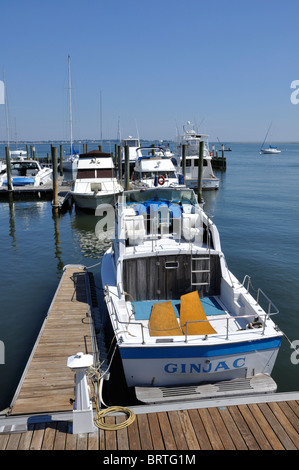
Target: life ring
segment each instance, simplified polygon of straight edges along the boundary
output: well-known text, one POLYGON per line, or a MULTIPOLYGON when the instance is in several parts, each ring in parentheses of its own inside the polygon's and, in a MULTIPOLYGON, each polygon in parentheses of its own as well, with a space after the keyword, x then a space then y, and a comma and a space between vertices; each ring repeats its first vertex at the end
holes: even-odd
POLYGON ((158 178, 158 183, 159 185, 163 185, 165 181, 165 177, 162 175, 161 174, 158 178))

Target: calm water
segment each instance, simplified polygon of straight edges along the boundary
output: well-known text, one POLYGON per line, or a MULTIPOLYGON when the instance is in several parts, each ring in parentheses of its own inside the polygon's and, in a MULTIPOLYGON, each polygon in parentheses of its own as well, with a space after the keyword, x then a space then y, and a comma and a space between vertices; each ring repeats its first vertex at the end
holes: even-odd
MULTIPOLYGON (((259 155, 259 144, 231 144, 233 151, 226 153, 227 167, 225 172, 216 172, 222 181, 218 192, 204 192, 205 209, 212 216, 219 229, 223 248, 229 267, 241 281, 246 273, 250 275, 255 288, 260 287, 276 305, 281 313, 274 319, 290 341, 299 340, 299 308, 297 297, 299 274, 299 246, 298 242, 299 228, 299 144, 281 144, 281 155, 259 155)), ((95 216, 73 210, 56 218, 52 214, 51 202, 31 202, 0 203, 0 232, 2 252, 2 268, 0 274, 1 297, 0 310, 0 339, 5 345, 5 364, 0 365, 0 410, 9 406, 61 276, 63 265, 71 263, 81 263, 91 268, 98 286, 100 286, 99 264, 103 254, 109 245, 109 240, 98 240, 94 233, 97 220, 95 216)), ((291 349, 288 341, 284 339, 273 374, 274 379, 278 385, 278 391, 299 391, 299 366, 291 363, 291 349)), ((37 156, 45 156, 49 149, 50 145, 36 145, 37 156)), ((113 151, 115 146, 107 144, 104 150, 113 151)), ((4 155, 4 150, 0 146, 0 157, 4 155)), ((89 143, 89 150, 98 147, 89 143)))

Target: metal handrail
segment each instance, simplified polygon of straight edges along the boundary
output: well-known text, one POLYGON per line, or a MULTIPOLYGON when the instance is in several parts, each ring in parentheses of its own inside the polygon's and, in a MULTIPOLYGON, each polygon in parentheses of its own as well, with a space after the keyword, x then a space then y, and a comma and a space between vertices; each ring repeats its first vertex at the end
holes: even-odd
POLYGON ((250 291, 250 288, 256 292, 256 297, 255 302, 256 300, 256 305, 259 305, 260 294, 262 294, 264 298, 268 302, 268 306, 267 308, 269 316, 271 314, 278 314, 279 312, 278 308, 276 306, 271 300, 263 291, 260 287, 256 290, 254 289, 251 281, 251 277, 249 275, 245 275, 242 284, 242 286, 246 289, 248 294, 252 295, 250 291), (276 310, 273 312, 271 312, 271 307, 272 307, 276 310), (245 287, 245 284, 247 278, 247 287, 245 287))
POLYGON ((112 306, 113 312, 115 316, 116 320, 116 321, 118 324, 122 324, 128 327, 130 325, 139 325, 141 328, 142 344, 145 344, 144 335, 144 330, 143 332, 144 325, 140 322, 123 321, 119 319, 116 308, 110 295, 110 290, 109 292, 108 286, 105 286, 105 290, 107 295, 108 295, 108 300, 112 306))
MULTIPOLYGON (((108 286, 106 286, 106 292, 108 296, 109 301, 112 305, 113 313, 115 316, 117 323, 125 325, 128 327, 131 325, 136 325, 140 326, 141 330, 142 340, 142 344, 145 344, 144 331, 145 326, 141 322, 121 321, 118 316, 117 312, 109 291, 108 286)), ((226 317, 226 340, 230 339, 229 338, 229 323, 231 320, 251 318, 252 319, 254 315, 252 313, 247 315, 238 315, 234 316, 226 317)), ((275 315, 279 312, 271 312, 273 313, 268 312, 263 314, 259 314, 260 321, 264 317, 262 330, 261 335, 265 335, 266 321, 269 316, 275 315)), ((203 320, 186 322, 184 326, 185 330, 185 342, 188 343, 188 324, 209 322, 209 319, 205 319, 203 320)), ((223 317, 219 318, 213 318, 212 322, 219 321, 223 321, 223 317)), ((202 336, 201 334, 197 336, 202 336)), ((202 335, 207 336, 208 335, 202 335)))

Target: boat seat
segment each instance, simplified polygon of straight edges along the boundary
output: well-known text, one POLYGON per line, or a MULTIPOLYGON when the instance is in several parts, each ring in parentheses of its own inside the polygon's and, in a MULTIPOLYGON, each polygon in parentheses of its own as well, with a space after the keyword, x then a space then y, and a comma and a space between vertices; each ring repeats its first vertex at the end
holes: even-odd
POLYGON ((199 296, 198 291, 194 291, 192 292, 181 296, 180 317, 180 324, 184 334, 186 333, 186 328, 187 328, 187 335, 204 335, 215 334, 217 333, 211 325, 208 320, 201 303, 199 296), (193 323, 188 323, 187 327, 186 326, 186 322, 195 322, 193 323))
POLYGON ((175 314, 171 301, 165 301, 167 302, 156 303, 153 305, 148 325, 149 329, 150 336, 182 336, 183 334, 178 321, 175 314))
POLYGON ((135 215, 135 216, 127 220, 125 218, 125 222, 126 238, 128 241, 129 245, 137 245, 141 243, 143 241, 146 234, 145 224, 144 221, 144 217, 141 215, 135 215))
POLYGON ((201 220, 200 214, 198 214, 182 213, 182 234, 186 241, 195 241, 200 244, 203 240, 203 228, 201 220))

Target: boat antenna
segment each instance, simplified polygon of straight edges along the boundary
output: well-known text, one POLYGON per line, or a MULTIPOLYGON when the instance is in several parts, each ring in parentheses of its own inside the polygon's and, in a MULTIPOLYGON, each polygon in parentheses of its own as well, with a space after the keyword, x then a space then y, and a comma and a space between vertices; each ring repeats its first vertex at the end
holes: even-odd
POLYGON ((72 156, 73 151, 72 147, 73 147, 72 125, 72 108, 71 89, 71 75, 70 60, 70 56, 68 56, 68 72, 69 90, 69 104, 70 122, 70 152, 72 156))
POLYGON ((7 142, 7 146, 9 147, 10 142, 9 129, 9 125, 8 108, 8 104, 7 91, 7 87, 5 81, 5 73, 3 70, 4 93, 5 106, 5 110, 6 124, 7 142))
POLYGON ((100 134, 101 146, 102 144, 103 139, 102 132, 102 92, 100 89, 100 134))
POLYGON ((118 116, 118 139, 120 145, 121 143, 121 136, 120 121, 120 116, 118 116))
POLYGON ((137 123, 136 118, 135 120, 136 130, 137 134, 138 142, 139 140, 139 135, 137 123))

